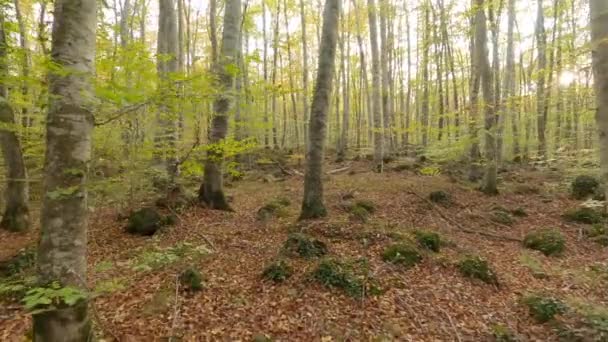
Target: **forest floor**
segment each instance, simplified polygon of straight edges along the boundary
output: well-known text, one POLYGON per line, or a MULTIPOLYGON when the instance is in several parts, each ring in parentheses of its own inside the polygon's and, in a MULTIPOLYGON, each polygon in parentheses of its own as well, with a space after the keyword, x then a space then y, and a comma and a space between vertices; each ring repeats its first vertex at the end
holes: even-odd
MULTIPOLYGON (((297 223, 302 194, 303 177, 294 175, 280 181, 263 182, 259 177, 247 177, 227 188, 235 213, 218 212, 194 206, 180 213, 176 224, 151 237, 138 237, 126 234, 117 209, 99 208, 91 215, 89 238, 89 286, 99 294, 94 300, 95 323, 107 340, 134 341, 172 340, 201 341, 554 341, 561 339, 573 341, 587 328, 576 317, 589 317, 605 310, 608 303, 608 282, 607 249, 583 236, 584 225, 566 222, 560 215, 582 203, 569 198, 567 179, 559 169, 514 169, 501 175, 500 196, 488 197, 475 190, 471 184, 449 177, 446 172, 427 177, 415 171, 394 171, 389 164, 384 174, 373 173, 365 162, 347 162, 349 169, 325 178, 325 196, 329 214, 326 219, 297 223), (262 278, 264 268, 278 258, 289 233, 295 231, 305 233, 326 243, 331 258, 347 261, 365 268, 364 282, 372 283, 380 291, 353 297, 337 288, 328 288, 311 276, 320 259, 287 258, 294 275, 279 284, 262 278), (382 261, 382 253, 387 247, 412 234, 417 229, 436 231, 447 242, 438 253, 424 252, 422 262, 408 269, 382 261), (521 242, 526 234, 540 228, 558 228, 566 238, 566 250, 560 257, 549 257, 523 247, 521 242), (548 323, 536 323, 521 299, 531 293, 541 293, 558 298, 570 308, 568 313, 548 323), (456 264, 464 255, 480 255, 488 261, 498 278, 498 286, 463 277, 456 264), (204 278, 204 290, 197 292, 183 290, 177 276, 187 266, 194 266, 204 278), (344 208, 345 197, 354 196, 354 200, 372 201, 377 209, 366 220, 357 219, 344 208), (260 222, 257 210, 277 197, 288 198, 292 203, 279 215, 260 222), (527 217, 512 217, 513 223, 494 219, 497 206, 511 210, 522 208, 527 217), (429 192, 441 190, 451 194, 452 205, 436 205, 428 200, 429 192)), ((31 316, 16 303, 0 305, 0 341, 21 341, 31 328, 31 316)), ((36 242, 37 234, 36 229, 24 236, 0 232, 0 260, 4 260, 36 242)), ((590 337, 578 337, 580 341, 594 340, 590 337)), ((336 164, 328 166, 328 170, 342 167, 336 164)))

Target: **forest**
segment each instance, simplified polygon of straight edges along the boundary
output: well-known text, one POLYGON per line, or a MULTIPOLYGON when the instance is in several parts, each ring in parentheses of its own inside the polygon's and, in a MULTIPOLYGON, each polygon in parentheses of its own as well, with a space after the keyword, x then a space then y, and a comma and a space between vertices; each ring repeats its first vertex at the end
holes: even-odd
POLYGON ((0 340, 45 342, 130 341, 521 341, 608 342, 608 0, 0 0, 0 340))

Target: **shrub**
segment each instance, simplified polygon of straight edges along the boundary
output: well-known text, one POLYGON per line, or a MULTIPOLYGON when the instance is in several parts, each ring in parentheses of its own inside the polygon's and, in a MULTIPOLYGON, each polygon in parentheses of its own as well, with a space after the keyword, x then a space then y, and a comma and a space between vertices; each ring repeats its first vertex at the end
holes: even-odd
POLYGON ((599 181, 595 178, 591 176, 587 175, 576 176, 571 185, 571 190, 572 194, 575 199, 583 199, 588 196, 593 195, 600 186, 599 181))
POLYGON ((570 222, 574 222, 588 224, 595 224, 603 222, 604 218, 602 214, 594 209, 593 208, 581 207, 582 208, 574 209, 570 210, 563 214, 563 218, 570 222))
POLYGON ((179 279, 182 286, 187 289, 194 292, 200 291, 204 288, 203 283, 202 277, 200 273, 197 269, 193 268, 187 268, 180 273, 179 279))
POLYGON ((149 236, 153 235, 163 224, 163 218, 155 209, 150 207, 146 207, 134 212, 130 215, 128 219, 128 223, 125 230, 129 233, 138 235, 149 236))
POLYGON ((561 233, 556 230, 552 230, 546 229, 532 232, 526 235, 523 242, 524 247, 535 250, 539 251, 548 256, 554 256, 562 254, 565 248, 565 240, 561 233))
POLYGON ((451 198, 450 194, 444 191, 438 190, 440 191, 434 191, 429 194, 429 198, 432 202, 446 206, 450 205, 451 203, 451 198))
POLYGON ((527 306, 530 314, 538 323, 544 323, 549 321, 553 319, 556 315, 563 314, 567 308, 565 304, 559 300, 555 299, 555 298, 538 295, 531 295, 526 297, 522 299, 523 304, 527 306))
POLYGON ((439 252, 441 247, 441 243, 442 243, 440 235, 438 233, 429 231, 415 231, 415 237, 418 243, 422 248, 430 250, 434 252, 439 252))
POLYGON ((468 278, 477 279, 489 284, 498 285, 498 279, 494 270, 490 266, 486 260, 479 256, 474 256, 468 255, 459 261, 457 266, 462 275, 468 278))
POLYGON ((359 200, 349 206, 347 206, 347 210, 350 212, 353 217, 363 222, 365 222, 371 214, 372 214, 376 211, 376 207, 374 203, 368 200, 359 200))
POLYGON ((356 275, 351 264, 332 259, 324 259, 319 264, 313 273, 313 277, 322 284, 327 287, 332 287, 340 289, 350 296, 358 298, 361 297, 368 291, 373 294, 378 292, 378 289, 374 286, 366 287, 364 281, 364 277, 356 275))
POLYGON ((288 236, 288 238, 284 244, 283 249, 284 252, 291 256, 296 255, 308 259, 322 256, 327 254, 327 245, 323 242, 319 240, 310 237, 304 234, 300 233, 293 233, 288 236))
POLYGON ((278 283, 282 282, 289 278, 292 275, 293 271, 290 265, 286 261, 282 260, 279 260, 272 263, 265 268, 262 274, 263 278, 278 283))
POLYGON ((406 243, 399 243, 388 247, 382 254, 382 259, 387 262, 398 265, 404 266, 405 268, 409 268, 420 262, 422 260, 422 256, 419 252, 416 247, 406 243))

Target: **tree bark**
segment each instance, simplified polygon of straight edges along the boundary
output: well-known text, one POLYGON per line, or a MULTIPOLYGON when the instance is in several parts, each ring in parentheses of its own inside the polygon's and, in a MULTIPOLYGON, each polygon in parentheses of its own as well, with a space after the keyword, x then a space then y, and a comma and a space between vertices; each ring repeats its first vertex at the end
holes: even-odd
POLYGON ((323 159, 325 143, 327 113, 329 109, 330 96, 332 91, 332 82, 334 77, 336 49, 338 34, 338 25, 341 0, 326 0, 323 18, 322 35, 319 52, 317 79, 311 107, 310 138, 306 161, 306 169, 304 183, 304 195, 300 219, 311 219, 326 216, 327 212, 323 202, 323 185, 322 181, 323 159))
MULTIPOLYGON (((18 127, 16 120, 14 111, 8 101, 8 90, 6 84, 0 83, 0 125, 0 145, 5 163, 6 167, 7 177, 5 193, 6 199, 6 206, 0 222, 0 228, 11 231, 20 232, 27 230, 29 226, 28 191, 27 174, 22 152, 21 144, 17 135, 18 127)), ((8 51, 8 44, 5 28, 4 13, 0 13, 0 78, 5 80, 8 75, 8 67, 7 63, 8 51)))
POLYGON ((373 124, 374 156, 374 170, 382 173, 384 153, 384 142, 382 128, 381 86, 380 61, 377 37, 378 37, 377 24, 377 9, 375 5, 375 0, 368 0, 368 10, 372 65, 372 92, 373 124))
MULTIPOLYGON (((86 182, 91 153, 91 134, 94 123, 93 112, 93 88, 91 83, 94 73, 96 29, 96 0, 55 0, 54 5, 54 17, 52 39, 52 62, 66 72, 49 74, 50 105, 47 120, 44 191, 41 215, 41 230, 37 256, 38 279, 41 285, 57 281, 63 286, 71 286, 86 292, 86 259, 88 215, 86 182)), ((74 305, 61 305, 57 308, 34 315, 34 341, 57 342, 76 342, 87 341, 93 337, 87 311, 87 300, 82 300, 74 305)))
POLYGON ((536 27, 536 34, 538 53, 538 68, 537 91, 537 123, 538 145, 538 156, 544 159, 547 157, 546 152, 546 131, 547 111, 545 107, 545 97, 547 96, 545 86, 545 76, 547 64, 546 57, 546 34, 544 26, 544 15, 543 0, 538 0, 537 18, 536 27))
POLYGON ((228 128, 228 116, 234 104, 234 75, 228 70, 228 66, 237 62, 237 52, 238 48, 241 14, 241 0, 227 0, 225 10, 222 44, 218 62, 214 69, 217 74, 218 82, 217 86, 219 90, 214 100, 213 108, 214 112, 209 135, 209 141, 215 148, 208 150, 205 165, 203 183, 199 190, 199 200, 211 209, 224 210, 228 211, 232 210, 228 204, 223 189, 223 181, 222 168, 223 154, 221 145, 226 137, 228 128))
MULTIPOLYGON (((300 0, 300 9, 301 29, 302 33, 301 37, 302 41, 302 76, 303 94, 302 98, 303 106, 303 114, 304 112, 303 121, 303 125, 304 141, 306 146, 308 142, 309 119, 308 90, 308 51, 306 31, 306 19, 304 1, 306 0, 300 0)), ((305 146, 305 150, 307 149, 305 146)))

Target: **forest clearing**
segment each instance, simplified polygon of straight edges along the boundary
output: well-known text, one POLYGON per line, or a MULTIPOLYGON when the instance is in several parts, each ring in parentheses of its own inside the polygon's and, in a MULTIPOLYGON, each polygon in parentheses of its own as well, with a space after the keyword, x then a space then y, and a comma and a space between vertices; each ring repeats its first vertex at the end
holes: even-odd
POLYGON ((538 341, 608 342, 608 0, 204 0, 1 0, 0 5, 0 183, 0 340, 46 342, 124 341, 538 341))

